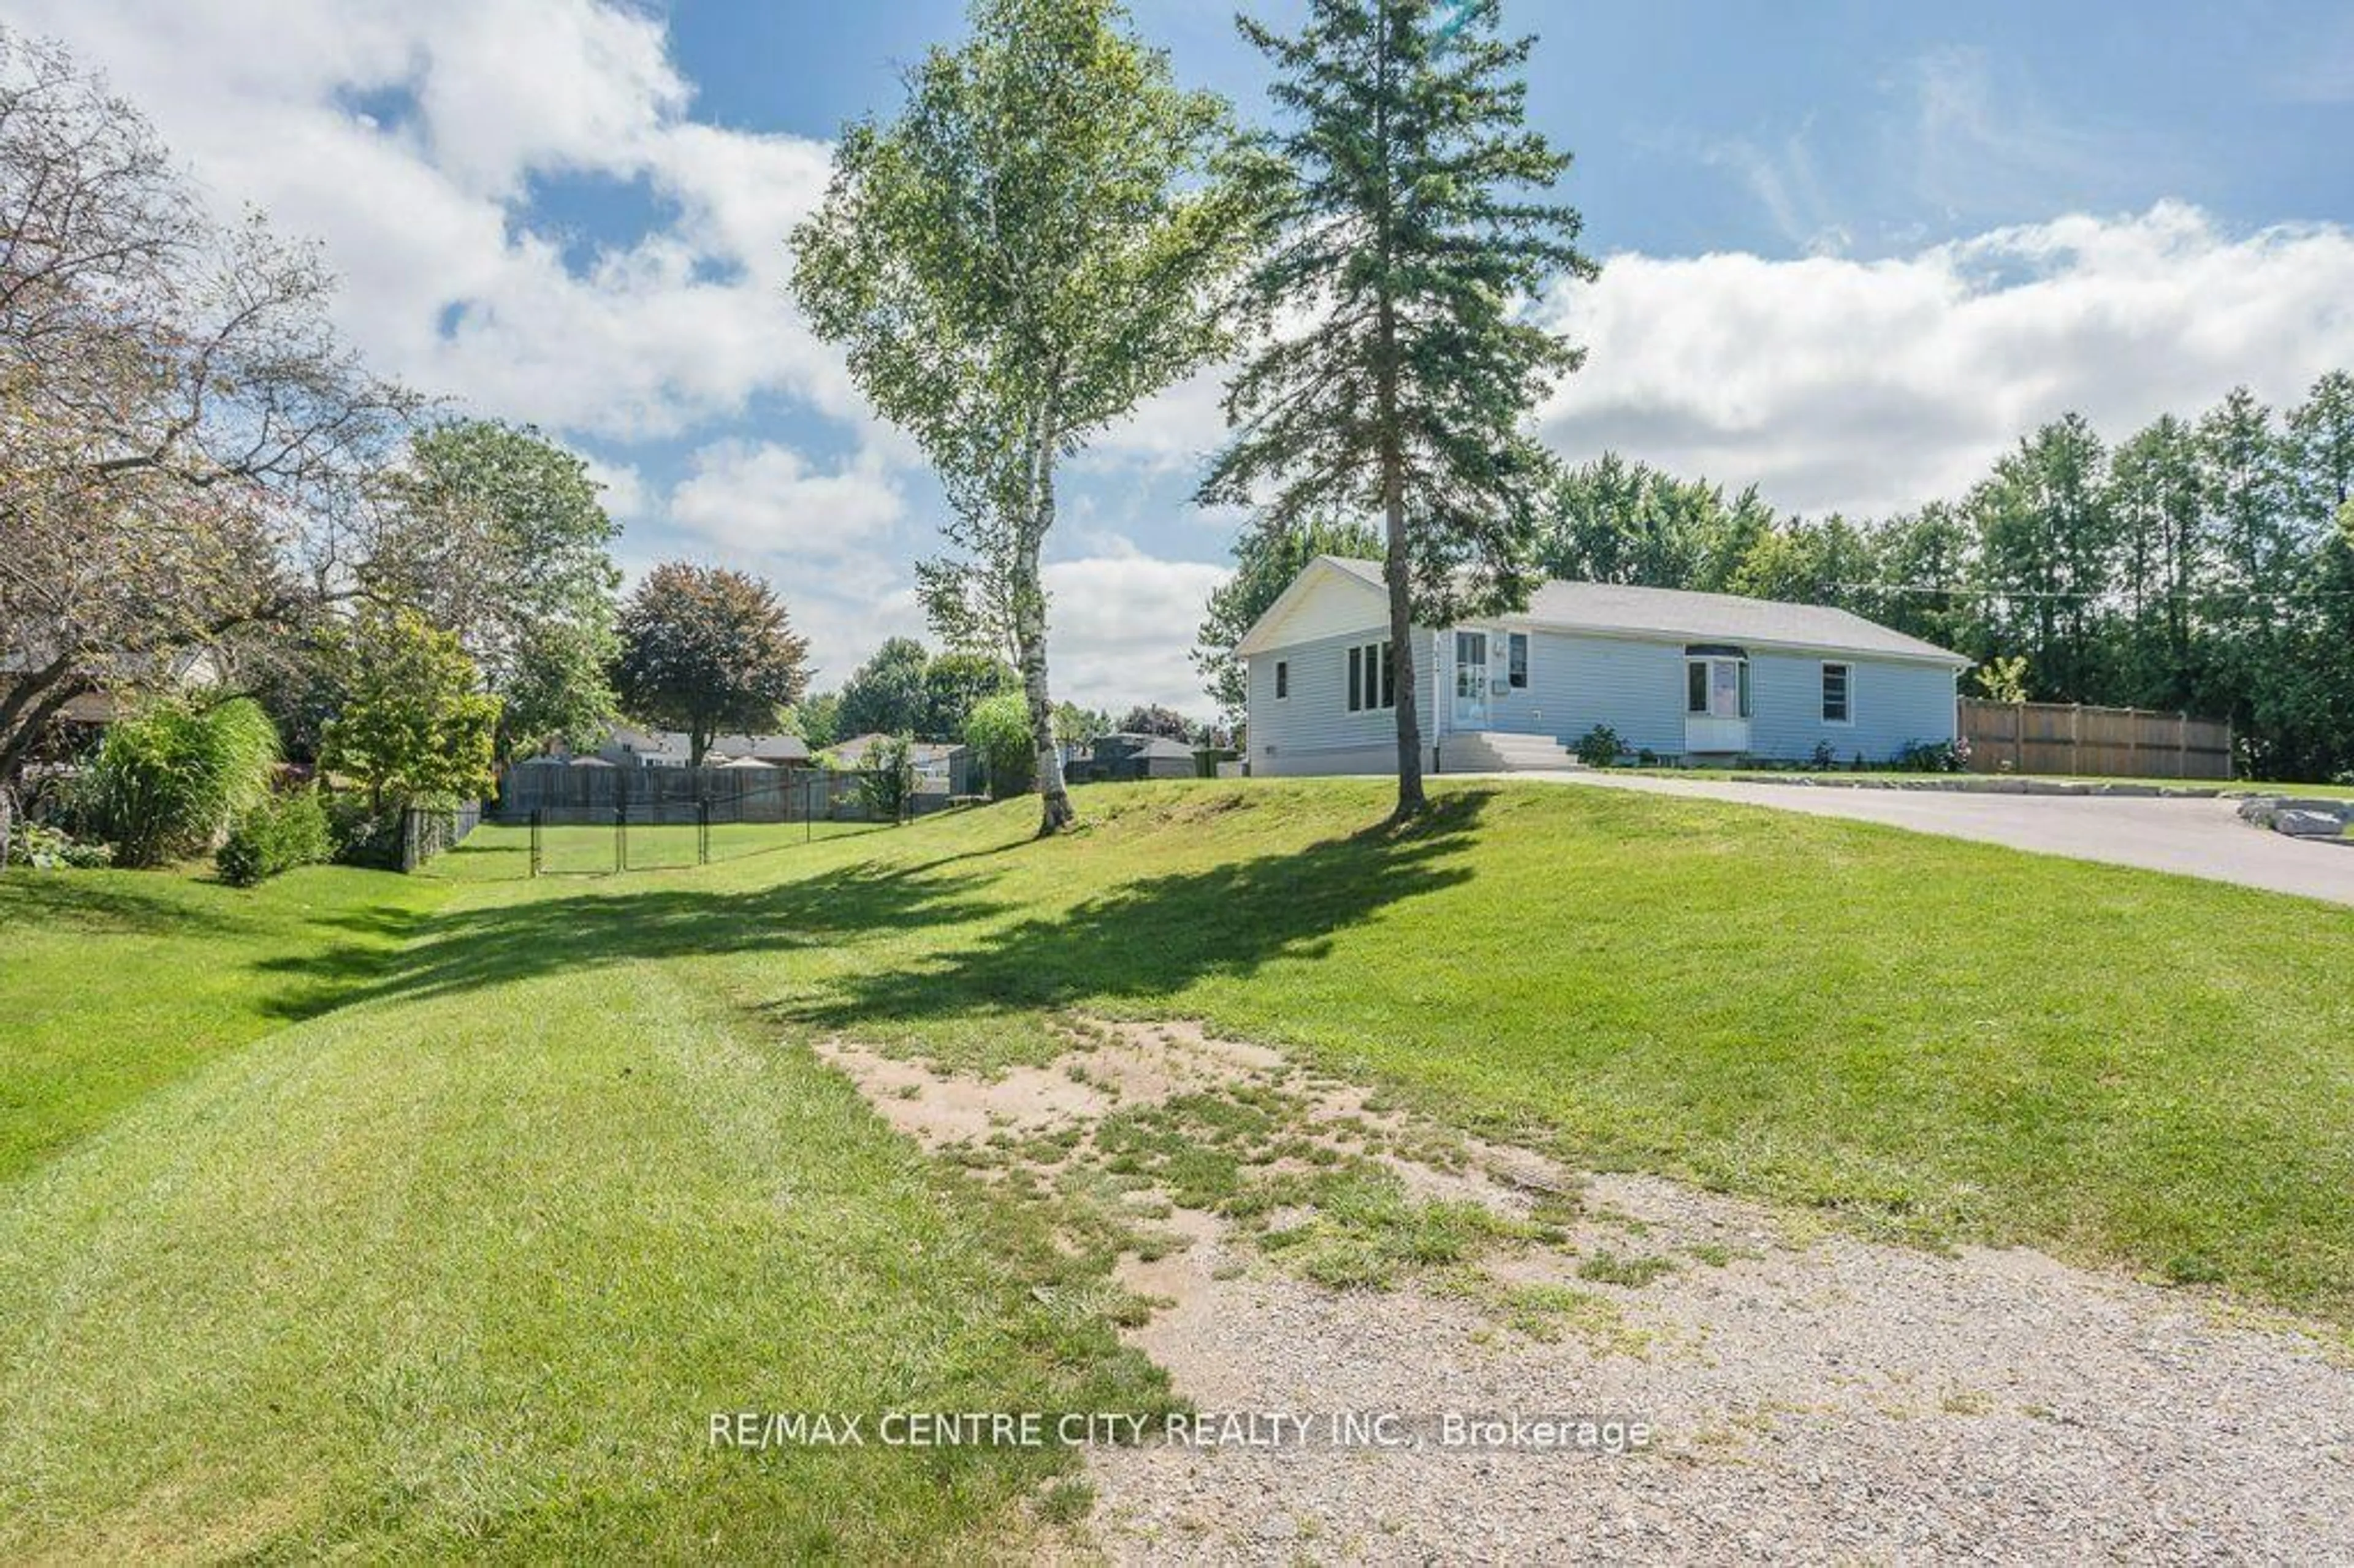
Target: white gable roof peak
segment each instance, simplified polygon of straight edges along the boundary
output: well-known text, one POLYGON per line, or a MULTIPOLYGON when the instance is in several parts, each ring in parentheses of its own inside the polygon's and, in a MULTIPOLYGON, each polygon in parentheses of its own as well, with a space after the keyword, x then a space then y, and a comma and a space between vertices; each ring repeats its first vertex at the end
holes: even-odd
POLYGON ((1245 657, 1310 638, 1287 634, 1287 625, 1314 600, 1330 594, 1333 599, 1331 609, 1352 624, 1320 630, 1310 635, 1324 635, 1324 630, 1345 630, 1359 625, 1376 627, 1385 619, 1386 604, 1380 566, 1330 555, 1314 557, 1259 618, 1236 645, 1236 653, 1245 657), (1369 604, 1372 615, 1361 613, 1369 604))

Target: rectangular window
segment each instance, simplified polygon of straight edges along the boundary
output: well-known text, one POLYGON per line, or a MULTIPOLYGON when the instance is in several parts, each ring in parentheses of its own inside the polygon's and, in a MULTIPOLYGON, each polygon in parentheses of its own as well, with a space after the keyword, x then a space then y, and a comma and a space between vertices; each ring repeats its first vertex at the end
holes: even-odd
POLYGON ((1352 647, 1349 651, 1348 707, 1351 712, 1395 707, 1395 673, 1392 656, 1393 643, 1385 641, 1352 647))
POLYGON ((1275 697, 1279 700, 1288 698, 1288 661, 1277 661, 1275 667, 1275 697))
POLYGON ((1850 666, 1845 663, 1825 662, 1821 672, 1821 709, 1823 721, 1828 724, 1844 725, 1850 722, 1850 666))
POLYGON ((1510 633, 1508 642, 1509 686, 1515 689, 1525 689, 1528 685, 1528 636, 1522 633, 1510 633))
POLYGON ((1694 661, 1688 663, 1687 714, 1692 715, 1706 715, 1709 706, 1709 686, 1708 665, 1704 661, 1694 661))

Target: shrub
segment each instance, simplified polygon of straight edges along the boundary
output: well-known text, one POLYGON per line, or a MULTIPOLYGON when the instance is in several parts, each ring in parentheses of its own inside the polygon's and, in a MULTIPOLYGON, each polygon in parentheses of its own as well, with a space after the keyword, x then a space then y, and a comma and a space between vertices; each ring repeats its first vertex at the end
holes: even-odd
POLYGON ((1616 730, 1606 725, 1596 725, 1577 740, 1574 747, 1575 756, 1588 767, 1606 768, 1613 766, 1626 751, 1624 742, 1616 730))
POLYGON ((306 789, 262 800, 240 817, 216 854, 217 870, 223 880, 236 886, 249 886, 299 865, 319 863, 330 859, 334 846, 325 807, 316 789, 306 789))
POLYGON ((981 758, 987 771, 991 798, 1002 800, 1028 793, 1035 784, 1036 758, 1026 697, 1016 692, 991 697, 975 705, 965 725, 964 740, 981 758))
POLYGON ((107 844, 78 842, 63 832, 49 825, 27 821, 16 825, 9 863, 25 864, 36 869, 75 868, 101 868, 112 864, 113 852, 107 844))
POLYGON ((915 787, 909 739, 903 735, 879 738, 865 750, 858 774, 861 801, 870 818, 897 820, 915 787))
POLYGON ((340 863, 397 870, 400 864, 403 813, 398 804, 374 810, 365 795, 339 793, 328 797, 323 804, 330 842, 330 858, 340 863))
POLYGON ((1818 770, 1829 770, 1837 767, 1838 759, 1835 748, 1827 741, 1819 741, 1813 748, 1808 765, 1818 770))
POLYGON ((278 753, 277 732, 258 705, 244 697, 204 707, 180 698, 165 698, 111 726, 80 788, 82 815, 115 847, 116 860, 126 865, 152 866, 209 848, 234 820, 265 797, 278 753))
POLYGON ((1900 748, 1893 758, 1894 766, 1901 770, 1932 773, 1957 773, 1967 770, 1971 751, 1966 740, 1935 742, 1916 741, 1909 742, 1900 748))

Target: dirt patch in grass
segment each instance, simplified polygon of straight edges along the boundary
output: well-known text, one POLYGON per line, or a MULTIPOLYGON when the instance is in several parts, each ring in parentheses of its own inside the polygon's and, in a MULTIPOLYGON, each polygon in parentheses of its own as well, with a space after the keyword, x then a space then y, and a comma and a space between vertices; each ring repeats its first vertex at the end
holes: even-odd
POLYGON ((986 1078, 959 1075, 836 1041, 822 1049, 896 1128, 988 1180, 1055 1206, 1066 1246, 1105 1263, 1115 1284, 1096 1302, 1202 1412, 1391 1413, 1427 1424, 1444 1414, 1575 1414, 1645 1423, 1652 1440, 1630 1452, 1193 1448, 1160 1442, 1091 1449, 1086 1487, 1058 1496, 1058 1520, 1092 1505, 1093 1547, 1117 1562, 1419 1561, 1591 1556, 2237 1556, 2354 1554, 2354 1383, 2338 1340, 2290 1325, 2234 1322, 2210 1295, 2074 1269, 2026 1251, 1934 1252, 1878 1243, 1819 1221, 1643 1175, 1583 1172, 1406 1115, 1366 1089, 1184 1024, 1076 1022, 1056 1061, 986 1078), (2184 1412, 2229 1412, 2229 1440, 2184 1412))

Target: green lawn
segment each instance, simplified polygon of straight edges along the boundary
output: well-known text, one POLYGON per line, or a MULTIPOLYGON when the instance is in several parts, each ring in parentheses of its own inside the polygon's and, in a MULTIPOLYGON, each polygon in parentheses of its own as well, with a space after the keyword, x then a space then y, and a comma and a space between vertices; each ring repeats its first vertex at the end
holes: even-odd
POLYGON ((133 872, 11 873, 0 880, 0 1181, 106 1123, 119 1110, 231 1048, 292 1021, 329 1008, 416 930, 446 894, 434 885, 337 867, 303 868, 247 893, 200 876, 133 872))
MULTIPOLYGON (((1850 823, 1609 791, 1443 781, 1427 826, 1388 834, 1377 782, 1101 786, 1079 791, 1080 832, 1035 844, 1025 802, 662 874, 518 881, 505 838, 482 835, 424 879, 361 878, 418 910, 358 944, 334 924, 219 970, 249 989, 243 1047, 182 1053, 167 1011, 125 1012, 107 982, 134 944, 197 983, 228 892, 158 876, 0 881, 0 896, 40 906, 44 962, 19 964, 12 918, 0 1007, 33 995, 52 1041, 106 1036, 92 1062, 178 1053, 180 1065, 52 1137, 60 1093, 8 1114, 16 1147, 45 1150, 0 1191, 0 1555, 361 1554, 968 1556, 1023 1536, 1020 1502, 1054 1464, 1034 1456, 715 1455, 701 1441, 713 1408, 1013 1405, 1161 1397, 1099 1315, 1041 1303, 1100 1298, 1099 1261, 1057 1259, 1039 1215, 985 1195, 896 1140, 804 1047, 836 1033, 978 1064, 1045 1058, 1065 1012, 1195 1017, 1390 1084, 1448 1118, 1605 1163, 1661 1170, 1823 1210, 1880 1233, 2036 1245, 2354 1324, 2354 909, 1850 823), (63 927, 125 886, 180 913, 75 940, 63 927)), ((0 1039, 0 1081, 26 1065, 15 1032, 0 1039)))

